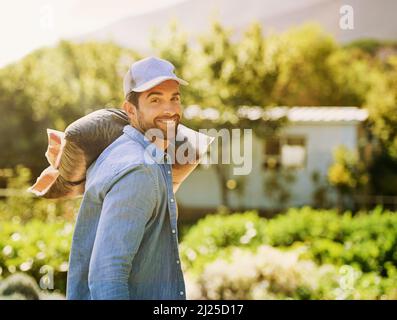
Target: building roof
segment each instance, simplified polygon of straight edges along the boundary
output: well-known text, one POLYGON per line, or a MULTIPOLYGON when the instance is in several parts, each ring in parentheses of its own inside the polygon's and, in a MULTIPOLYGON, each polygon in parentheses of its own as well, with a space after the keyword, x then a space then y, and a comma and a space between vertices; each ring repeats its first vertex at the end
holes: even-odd
MULTIPOLYGON (((357 107, 292 107, 274 107, 265 109, 255 106, 251 107, 243 106, 238 109, 237 114, 240 117, 252 120, 257 120, 261 118, 272 120, 276 120, 285 117, 292 122, 360 122, 365 121, 368 117, 368 111, 357 107)), ((188 119, 197 118, 211 120, 217 120, 220 116, 220 112, 214 108, 202 108, 196 105, 192 105, 185 108, 184 113, 184 117, 188 119)))

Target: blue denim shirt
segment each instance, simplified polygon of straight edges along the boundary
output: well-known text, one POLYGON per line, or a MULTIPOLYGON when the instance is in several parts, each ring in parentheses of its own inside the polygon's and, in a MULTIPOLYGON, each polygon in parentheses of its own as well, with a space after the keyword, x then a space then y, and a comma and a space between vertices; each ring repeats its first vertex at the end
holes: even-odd
POLYGON ((72 242, 67 283, 67 299, 186 299, 184 281, 178 249, 177 210, 173 189, 172 176, 172 165, 163 160, 167 155, 144 137, 140 132, 128 124, 123 130, 123 135, 106 148, 87 171, 86 188, 79 211, 72 242))

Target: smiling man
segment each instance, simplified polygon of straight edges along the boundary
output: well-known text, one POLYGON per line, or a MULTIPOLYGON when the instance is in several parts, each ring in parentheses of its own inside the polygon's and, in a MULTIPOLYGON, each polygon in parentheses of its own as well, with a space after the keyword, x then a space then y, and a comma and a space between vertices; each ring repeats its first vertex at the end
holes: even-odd
POLYGON ((129 116, 130 124, 125 126, 122 135, 103 151, 96 161, 87 170, 86 188, 79 212, 73 237, 68 276, 67 291, 67 299, 185 299, 185 286, 179 258, 176 207, 172 181, 172 167, 168 160, 167 149, 171 139, 175 136, 181 116, 181 109, 179 85, 188 83, 174 75, 174 66, 166 60, 151 57, 136 62, 131 66, 124 78, 124 92, 125 100, 123 107, 129 116), (147 133, 152 130, 160 132, 155 139, 147 139, 147 133))

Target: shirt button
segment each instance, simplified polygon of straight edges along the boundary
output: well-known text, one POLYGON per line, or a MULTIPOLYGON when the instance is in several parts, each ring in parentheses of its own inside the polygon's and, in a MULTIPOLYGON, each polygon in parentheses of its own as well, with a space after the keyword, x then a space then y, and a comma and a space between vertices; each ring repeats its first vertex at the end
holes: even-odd
POLYGON ((170 200, 173 204, 174 200, 172 197, 170 200))
POLYGON ((166 172, 169 174, 171 174, 171 171, 169 170, 166 172))
POLYGON ((178 260, 175 262, 178 264, 181 262, 178 260))
POLYGON ((176 232, 176 230, 174 229, 172 229, 172 233, 175 234, 176 232))
POLYGON ((184 292, 182 291, 180 291, 180 295, 184 295, 184 292))

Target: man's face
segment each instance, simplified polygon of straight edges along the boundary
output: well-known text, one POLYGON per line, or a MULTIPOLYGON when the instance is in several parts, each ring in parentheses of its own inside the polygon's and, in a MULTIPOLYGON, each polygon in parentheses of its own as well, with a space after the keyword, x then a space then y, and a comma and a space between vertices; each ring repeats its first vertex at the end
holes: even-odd
POLYGON ((179 83, 173 80, 167 80, 149 90, 142 92, 139 97, 139 107, 132 106, 134 113, 131 117, 132 125, 145 134, 149 129, 156 128, 161 130, 165 139, 170 138, 166 131, 176 134, 177 128, 181 118, 181 105, 180 98, 179 83))

